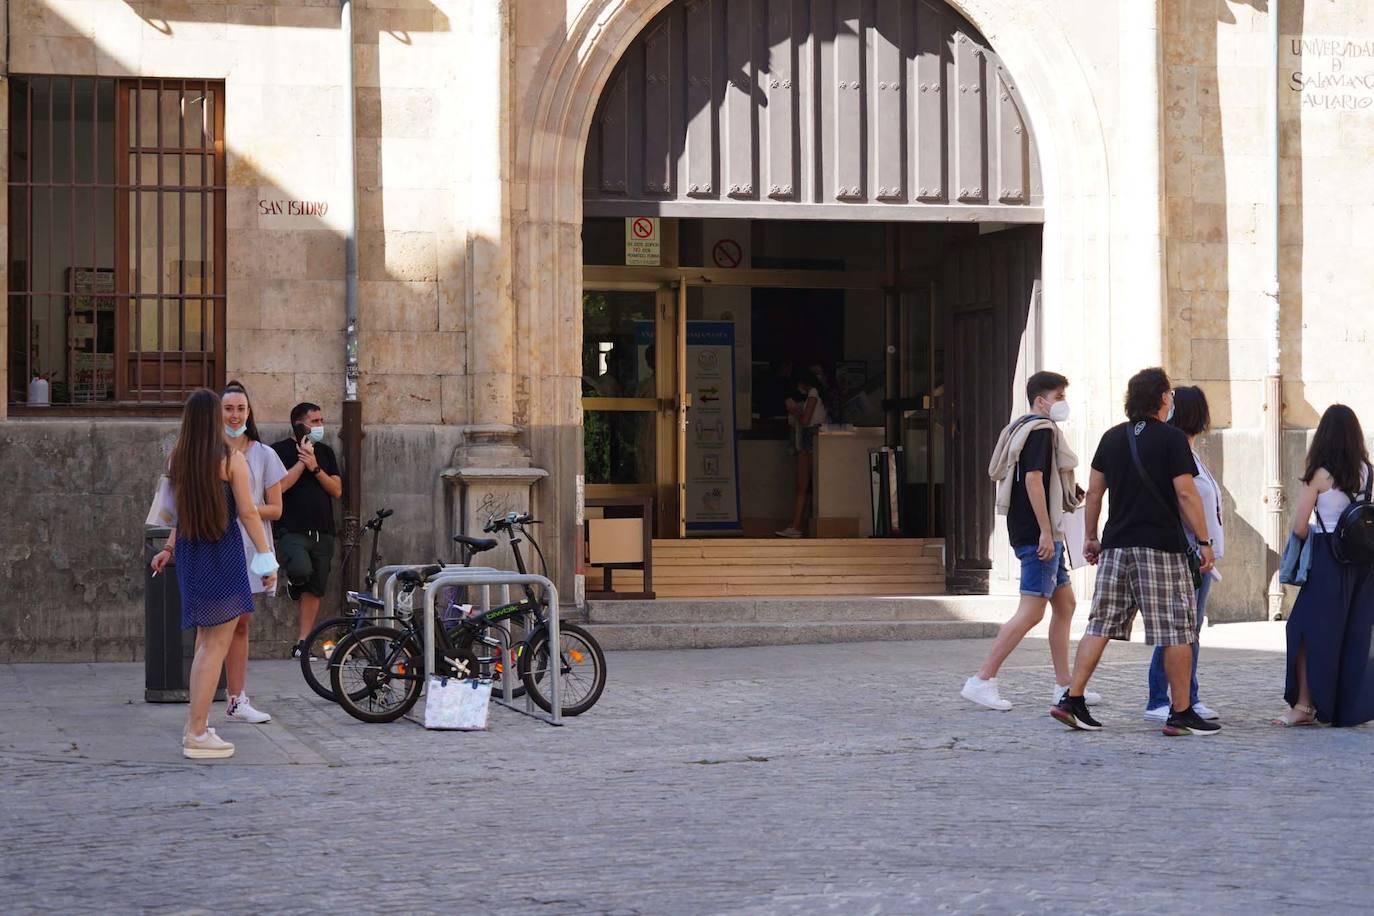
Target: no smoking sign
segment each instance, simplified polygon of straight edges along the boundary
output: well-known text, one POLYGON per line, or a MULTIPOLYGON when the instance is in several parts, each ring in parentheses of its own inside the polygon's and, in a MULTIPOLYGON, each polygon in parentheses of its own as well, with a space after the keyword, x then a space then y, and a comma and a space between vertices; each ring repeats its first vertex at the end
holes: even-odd
POLYGON ((660 266, 661 239, 659 218, 654 217, 631 217, 626 219, 625 250, 625 265, 630 266, 660 266))

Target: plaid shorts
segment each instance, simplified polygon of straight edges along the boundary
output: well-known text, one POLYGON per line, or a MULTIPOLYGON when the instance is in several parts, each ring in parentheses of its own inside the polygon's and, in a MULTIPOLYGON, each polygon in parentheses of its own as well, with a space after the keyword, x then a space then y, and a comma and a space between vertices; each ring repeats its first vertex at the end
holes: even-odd
POLYGON ((1190 644, 1196 641, 1196 596, 1185 554, 1140 547, 1106 549, 1099 563, 1087 634, 1118 640, 1128 640, 1137 609, 1144 615, 1146 643, 1155 646, 1190 644))

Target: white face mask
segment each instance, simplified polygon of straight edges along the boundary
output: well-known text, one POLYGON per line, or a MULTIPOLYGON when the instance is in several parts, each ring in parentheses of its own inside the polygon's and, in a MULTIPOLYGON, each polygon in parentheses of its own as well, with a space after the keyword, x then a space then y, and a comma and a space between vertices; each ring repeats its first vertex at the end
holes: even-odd
POLYGON ((1069 419, 1070 413, 1070 407, 1068 401, 1057 401, 1052 404, 1050 410, 1050 419, 1056 423, 1064 423, 1069 419))

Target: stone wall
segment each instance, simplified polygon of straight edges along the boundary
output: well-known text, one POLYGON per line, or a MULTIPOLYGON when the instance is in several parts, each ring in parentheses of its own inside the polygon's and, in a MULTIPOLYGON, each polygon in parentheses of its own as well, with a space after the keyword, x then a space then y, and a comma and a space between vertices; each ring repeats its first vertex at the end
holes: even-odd
MULTIPOLYGON (((0 581, 6 582, 6 598, 0 602, 0 661, 128 661, 142 658, 144 634, 143 522, 152 498, 154 482, 178 430, 176 421, 60 420, 9 422, 0 438, 0 465, 7 481, 0 491, 0 515, 8 521, 0 542, 0 581)), ((382 534, 383 562, 432 562, 437 556, 451 557, 446 542, 453 514, 437 469, 448 466, 461 440, 457 429, 439 426, 382 426, 367 429, 364 454, 365 517, 382 506, 395 509, 382 534)), ((253 655, 284 658, 296 636, 296 612, 282 590, 253 621, 253 655)), ((331 593, 324 608, 337 607, 341 568, 336 555, 331 593)), ((266 423, 261 430, 266 442, 287 434, 284 425, 266 423)), ((363 545, 365 564, 370 541, 363 545)))
MULTIPOLYGON (((1264 614, 1263 471, 1263 378, 1266 371, 1271 235, 1269 205, 1269 20, 1263 4, 1220 0, 1164 0, 1163 67, 1167 266, 1166 364, 1178 384, 1198 383, 1207 393, 1217 431, 1207 448, 1224 454, 1228 541, 1223 583, 1211 597, 1220 615, 1258 617, 1264 614)), ((1368 360, 1369 320, 1362 303, 1374 282, 1374 261, 1351 254, 1374 226, 1373 177, 1374 109, 1324 108, 1319 91, 1297 92, 1289 88, 1280 93, 1281 199, 1282 373, 1284 380, 1284 474, 1290 491, 1301 468, 1306 434, 1329 404, 1339 401, 1374 419, 1374 365, 1368 360)), ((1374 9, 1365 4, 1326 4, 1293 0, 1283 3, 1281 77, 1286 83, 1295 71, 1330 69, 1330 62, 1293 56, 1288 45, 1297 37, 1331 36, 1368 41, 1374 32, 1374 9)), ((1344 71, 1374 74, 1374 59, 1346 60, 1344 71)))
MULTIPOLYGON (((12 73, 224 79, 227 180, 227 369, 257 392, 262 413, 279 416, 300 400, 316 401, 337 417, 342 390, 344 245, 343 241, 342 70, 338 3, 315 0, 217 4, 146 0, 91 0, 81 3, 11 0, 12 73), (321 217, 272 213, 271 201, 323 201, 329 207, 321 217)), ((464 18, 468 3, 356 3, 355 41, 360 293, 360 360, 368 423, 463 423, 467 418, 465 258, 469 243, 465 218, 471 128, 463 86, 491 86, 491 75, 462 72, 471 35, 464 18)))

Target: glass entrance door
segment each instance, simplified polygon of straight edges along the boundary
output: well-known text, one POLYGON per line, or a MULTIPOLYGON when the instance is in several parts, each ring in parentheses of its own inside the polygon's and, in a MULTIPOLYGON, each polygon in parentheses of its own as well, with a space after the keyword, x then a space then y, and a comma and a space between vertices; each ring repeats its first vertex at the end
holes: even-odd
POLYGON ((655 284, 583 291, 582 385, 584 474, 588 497, 654 497, 657 530, 662 533, 676 519, 675 396, 672 323, 676 304, 675 291, 655 284))

